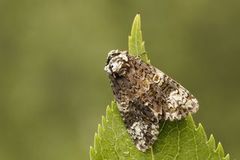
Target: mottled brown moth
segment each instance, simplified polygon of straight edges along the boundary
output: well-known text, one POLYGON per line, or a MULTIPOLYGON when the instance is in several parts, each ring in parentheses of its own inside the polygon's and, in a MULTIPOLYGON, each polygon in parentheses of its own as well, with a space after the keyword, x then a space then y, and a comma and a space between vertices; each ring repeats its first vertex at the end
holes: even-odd
POLYGON ((108 54, 107 63, 104 69, 107 72, 111 82, 113 93, 118 105, 118 108, 122 117, 128 132, 131 136, 136 146, 139 150, 144 152, 153 145, 156 140, 159 133, 159 124, 160 120, 179 120, 185 117, 189 114, 197 112, 199 105, 197 99, 187 90, 177 82, 155 67, 141 60, 140 58, 129 55, 127 51, 112 50, 108 54))

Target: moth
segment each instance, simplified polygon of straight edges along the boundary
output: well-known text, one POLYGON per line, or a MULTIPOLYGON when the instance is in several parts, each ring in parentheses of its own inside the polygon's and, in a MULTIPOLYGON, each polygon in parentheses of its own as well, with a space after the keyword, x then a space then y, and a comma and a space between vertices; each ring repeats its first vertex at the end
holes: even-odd
POLYGON ((158 137, 159 131, 159 124, 160 120, 168 120, 172 121, 176 120, 180 120, 189 114, 198 112, 199 106, 197 99, 187 90, 183 86, 155 67, 145 62, 138 57, 129 55, 127 51, 112 50, 108 54, 107 61, 104 69, 107 73, 110 81, 114 96, 118 105, 119 110, 128 132, 132 138, 138 150, 144 152, 151 147, 158 137))

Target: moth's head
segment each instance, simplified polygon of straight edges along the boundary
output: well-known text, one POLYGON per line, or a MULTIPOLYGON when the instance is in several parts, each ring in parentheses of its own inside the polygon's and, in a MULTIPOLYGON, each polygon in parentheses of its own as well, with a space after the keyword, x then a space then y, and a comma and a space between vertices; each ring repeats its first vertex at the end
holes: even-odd
POLYGON ((128 66, 127 63, 129 59, 128 56, 128 52, 126 51, 113 50, 108 53, 107 62, 104 68, 104 69, 108 74, 121 75, 125 74, 128 66))

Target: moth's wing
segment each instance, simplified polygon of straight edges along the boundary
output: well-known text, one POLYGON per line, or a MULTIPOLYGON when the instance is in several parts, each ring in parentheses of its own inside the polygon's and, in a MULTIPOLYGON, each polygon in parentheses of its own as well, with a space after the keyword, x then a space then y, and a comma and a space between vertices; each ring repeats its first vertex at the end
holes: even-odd
POLYGON ((189 114, 197 112, 199 108, 199 105, 197 99, 186 89, 177 82, 156 68, 155 67, 156 74, 159 75, 159 83, 158 88, 162 93, 163 110, 163 114, 162 115, 165 120, 171 120, 171 121, 175 120, 179 120, 185 117, 189 114))
POLYGON ((135 101, 130 102, 128 106, 124 107, 119 104, 118 103, 118 107, 128 132, 131 136, 135 144, 138 149, 144 152, 149 148, 150 148, 157 138, 157 137, 159 133, 159 119, 149 107, 144 105, 139 99, 133 100, 135 101))

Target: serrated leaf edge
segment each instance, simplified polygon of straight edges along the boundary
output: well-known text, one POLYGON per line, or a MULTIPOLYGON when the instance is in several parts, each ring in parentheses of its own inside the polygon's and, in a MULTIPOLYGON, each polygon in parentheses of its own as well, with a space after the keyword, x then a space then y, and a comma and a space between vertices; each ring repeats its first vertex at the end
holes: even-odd
MULTIPOLYGON (((221 143, 219 142, 216 148, 215 139, 212 134, 209 137, 209 139, 207 139, 207 136, 205 131, 201 123, 200 122, 196 128, 196 126, 191 115, 190 115, 186 118, 187 124, 192 126, 190 127, 194 127, 195 131, 196 132, 204 136, 204 138, 206 141, 206 143, 209 148, 213 153, 217 153, 220 159, 224 160, 228 160, 230 159, 230 155, 228 154, 225 155, 223 147, 221 143)), ((96 150, 99 142, 101 141, 101 137, 100 136, 105 132, 105 128, 110 116, 111 115, 112 115, 116 108, 114 108, 118 106, 117 105, 115 101, 113 101, 112 100, 111 105, 108 105, 106 111, 106 115, 104 116, 102 116, 102 123, 98 125, 98 131, 99 132, 95 133, 94 140, 94 147, 90 146, 90 159, 92 160, 92 158, 97 152, 96 150)), ((211 153, 210 152, 209 157, 211 157, 211 153)))

